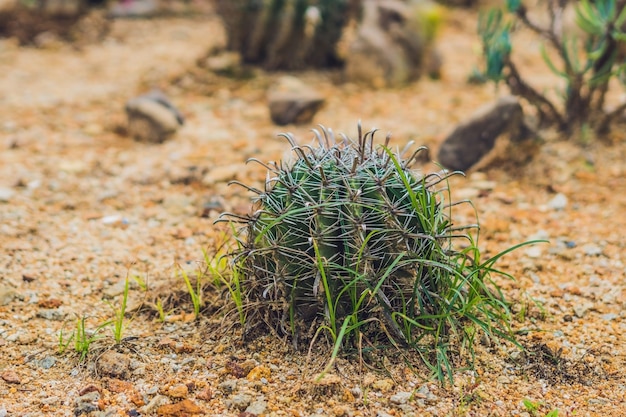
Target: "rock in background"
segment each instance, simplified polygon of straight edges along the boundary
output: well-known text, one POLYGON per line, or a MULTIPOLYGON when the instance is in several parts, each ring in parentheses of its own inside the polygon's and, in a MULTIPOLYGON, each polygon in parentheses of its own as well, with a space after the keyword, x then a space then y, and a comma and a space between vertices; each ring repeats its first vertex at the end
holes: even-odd
POLYGON ((132 99, 127 102, 125 108, 128 118, 128 132, 135 140, 144 142, 157 143, 162 143, 173 135, 184 122, 184 118, 181 114, 165 95, 160 90, 154 90, 149 93, 132 99))
POLYGON ((365 83, 375 87, 391 87, 404 85, 419 78, 425 71, 435 78, 439 77, 441 58, 434 48, 433 43, 442 12, 440 8, 427 0, 364 0, 361 20, 354 40, 350 43, 346 56, 345 76, 348 80, 365 83))
POLYGON ((485 106, 480 109, 466 121, 459 124, 454 130, 444 141, 439 150, 437 159, 444 167, 454 170, 466 171, 480 163, 492 152, 500 138, 508 139, 509 147, 515 150, 512 160, 521 161, 525 156, 531 156, 535 149, 532 145, 537 142, 531 139, 537 137, 525 123, 523 110, 517 98, 513 96, 506 96, 501 98, 496 102, 485 106))
POLYGON ((275 123, 279 125, 310 123, 317 112, 324 104, 324 97, 296 77, 286 76, 280 78, 276 84, 269 89, 268 94, 268 101, 271 119, 275 123))

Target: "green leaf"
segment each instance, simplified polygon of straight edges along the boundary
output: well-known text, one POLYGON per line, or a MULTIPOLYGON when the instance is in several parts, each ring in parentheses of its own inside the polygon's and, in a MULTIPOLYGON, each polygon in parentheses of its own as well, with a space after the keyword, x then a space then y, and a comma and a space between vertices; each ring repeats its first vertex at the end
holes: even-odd
POLYGON ((512 13, 514 13, 518 11, 521 6, 521 0, 507 0, 506 2, 507 10, 512 13))
POLYGON ((588 0, 581 0, 578 7, 576 7, 576 24, 586 33, 599 36, 603 34, 604 28, 604 23, 600 17, 596 13, 593 9, 588 0))
POLYGON ((548 56, 547 51, 544 44, 542 44, 541 47, 541 54, 544 61, 548 66, 553 73, 564 78, 567 78, 568 76, 566 73, 558 69, 554 64, 551 58, 548 56))

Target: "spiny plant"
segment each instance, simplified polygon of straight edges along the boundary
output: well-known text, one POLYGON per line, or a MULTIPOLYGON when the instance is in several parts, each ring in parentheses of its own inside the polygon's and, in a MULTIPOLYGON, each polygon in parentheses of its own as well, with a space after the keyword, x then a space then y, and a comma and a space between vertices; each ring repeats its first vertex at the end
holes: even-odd
POLYGON ((478 31, 482 39, 485 62, 484 78, 496 82, 504 81, 513 93, 525 99, 536 108, 541 121, 545 125, 553 125, 567 134, 590 129, 600 134, 608 132, 611 124, 626 110, 626 101, 609 111, 605 109, 606 95, 615 78, 626 84, 626 0, 583 0, 575 2, 564 0, 549 0, 545 2, 549 22, 543 25, 529 16, 527 6, 520 0, 506 0, 507 16, 501 9, 493 9, 479 17, 478 31), (564 80, 564 85, 558 93, 561 103, 532 86, 520 72, 512 57, 513 46, 510 37, 517 24, 525 27, 543 37, 542 56, 550 70, 564 80), (564 16, 568 16, 567 7, 575 7, 576 31, 564 29, 564 16), (554 52, 551 57, 548 51, 554 52))
POLYGON ((240 52, 244 62, 258 64, 269 70, 288 69, 301 69, 309 67, 319 67, 336 66, 340 61, 336 51, 336 47, 349 16, 350 5, 348 0, 272 0, 268 1, 248 0, 218 0, 216 4, 218 14, 221 16, 227 29, 228 49, 240 52))
POLYGON ((452 378, 452 355, 462 350, 473 352, 473 340, 478 328, 490 336, 513 340, 509 329, 510 313, 499 287, 492 281, 491 273, 502 273, 492 268, 494 262, 511 248, 483 263, 474 237, 467 232, 476 225, 456 227, 452 224, 447 177, 458 173, 438 172, 422 176, 410 168, 424 147, 409 153, 411 143, 401 151, 389 149, 389 134, 382 146, 374 143, 375 129, 364 134, 359 123, 357 141, 342 135, 339 140, 330 129, 313 130, 318 145, 299 145, 291 135, 283 134, 291 146, 296 159, 291 163, 261 163, 268 171, 263 190, 240 184, 255 194, 253 214, 243 216, 225 212, 221 218, 243 224, 236 234, 239 248, 231 254, 240 297, 238 306, 245 309, 245 335, 253 336, 268 328, 276 334, 290 338, 295 345, 304 339, 312 344, 326 336, 334 346, 332 357, 360 346, 365 339, 372 347, 383 346, 413 349, 441 380, 452 378))

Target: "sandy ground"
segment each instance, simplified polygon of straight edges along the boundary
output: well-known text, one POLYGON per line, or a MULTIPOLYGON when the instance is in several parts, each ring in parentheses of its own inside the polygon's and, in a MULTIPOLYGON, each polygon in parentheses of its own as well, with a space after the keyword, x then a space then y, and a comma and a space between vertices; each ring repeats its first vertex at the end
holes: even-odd
MULTIPOLYGON (((242 164, 249 157, 276 161, 289 149, 269 120, 264 91, 279 74, 260 73, 246 81, 216 77, 197 67, 195 61, 224 36, 218 20, 211 18, 116 21, 105 41, 78 50, 64 43, 43 49, 17 47, 11 40, 0 40, 0 373, 0 416, 134 415, 401 416, 477 416, 542 415, 558 408, 560 416, 626 416, 624 317, 626 294, 623 231, 626 227, 625 135, 619 132, 585 147, 547 132, 541 153, 526 167, 499 164, 452 181, 453 198, 472 198, 482 225, 480 245, 488 256, 519 242, 535 238, 548 239, 550 243, 516 251, 499 265, 518 279, 500 281, 508 297, 515 301, 516 329, 525 329, 519 340, 529 351, 523 354, 510 345, 491 343, 477 345, 476 371, 459 371, 451 388, 427 379, 428 369, 410 370, 401 363, 384 363, 385 373, 361 367, 356 359, 342 359, 323 381, 314 381, 331 354, 324 346, 309 358, 270 336, 243 345, 236 327, 210 311, 216 294, 205 293, 206 311, 195 321, 178 270, 198 267, 204 249, 213 254, 224 241, 226 231, 213 223, 221 210, 247 211, 249 195, 225 184, 230 179, 256 182, 265 174, 257 167, 242 164), (161 145, 140 144, 120 134, 125 100, 156 86, 165 90, 188 120, 173 139, 161 145), (75 352, 73 340, 63 354, 58 349, 75 329, 77 317, 84 317, 89 332, 113 317, 127 276, 139 277, 148 289, 131 282, 129 309, 161 300, 166 308, 165 323, 144 309, 127 317, 121 344, 116 346, 110 326, 104 327, 83 362, 75 352)), ((306 73, 298 75, 327 96, 327 103, 314 121, 355 136, 357 122, 391 132, 400 147, 410 140, 436 148, 453 126, 481 106, 507 91, 465 83, 479 48, 473 12, 453 11, 440 40, 445 63, 442 81, 424 80, 402 89, 374 90, 337 82, 336 73, 306 73)), ((541 66, 538 41, 528 38, 521 65, 534 70, 532 80, 547 88, 555 82, 541 66)), ((297 137, 309 140, 311 126, 288 126, 297 137)), ((460 212, 459 223, 470 220, 469 213, 460 212)))

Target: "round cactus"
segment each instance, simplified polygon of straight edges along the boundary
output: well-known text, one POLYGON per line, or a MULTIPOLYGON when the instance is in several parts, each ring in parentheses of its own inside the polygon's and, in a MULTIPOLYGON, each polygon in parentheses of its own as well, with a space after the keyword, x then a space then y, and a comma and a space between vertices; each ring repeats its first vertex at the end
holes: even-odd
MULTIPOLYGON (((509 312, 498 288, 489 277, 493 264, 501 255, 481 264, 479 251, 470 235, 459 233, 464 227, 453 227, 450 218, 450 203, 445 201, 448 187, 438 187, 450 174, 444 172, 422 175, 410 169, 423 147, 404 157, 409 145, 402 151, 390 151, 388 135, 383 145, 374 145, 374 131, 363 133, 359 124, 357 141, 342 135, 337 139, 330 129, 313 130, 317 145, 298 145, 290 134, 283 135, 290 143, 296 158, 292 163, 261 164, 269 170, 264 189, 247 188, 255 193, 253 213, 247 216, 225 215, 245 224, 237 233, 239 248, 233 255, 239 314, 245 318, 247 335, 260 334, 254 330, 264 326, 296 343, 300 339, 313 339, 324 331, 328 332, 337 349, 358 334, 381 335, 393 344, 436 350, 437 369, 446 367, 451 336, 470 349, 477 328, 492 336, 508 337, 509 312), (464 249, 455 249, 457 238, 464 239, 464 249)), ((426 362, 429 355, 420 355, 426 362)))
POLYGON ((291 135, 284 135, 292 146, 297 159, 291 165, 280 163, 266 166, 269 171, 265 187, 261 190, 252 189, 256 194, 256 212, 245 218, 246 226, 240 235, 241 249, 237 254, 236 265, 245 280, 244 290, 248 298, 263 313, 263 320, 283 333, 295 334, 305 330, 297 325, 325 317, 331 320, 331 328, 351 314, 357 319, 379 316, 392 335, 404 339, 401 321, 393 314, 430 315, 428 297, 440 288, 431 269, 446 267, 446 260, 442 258, 449 239, 449 222, 440 197, 434 186, 442 180, 441 173, 419 176, 409 168, 423 147, 404 160, 401 152, 392 152, 388 147, 389 135, 383 146, 374 146, 374 130, 363 134, 359 125, 358 140, 354 141, 343 135, 338 141, 330 129, 313 130, 319 146, 299 146, 291 135), (362 299, 363 294, 369 294, 368 300, 362 299))

